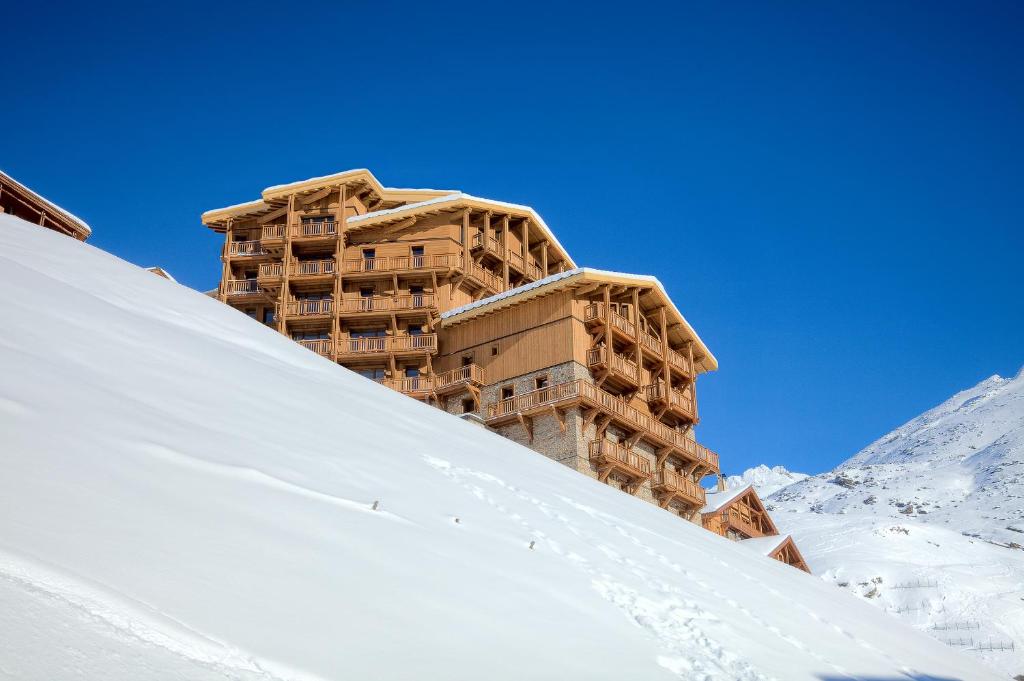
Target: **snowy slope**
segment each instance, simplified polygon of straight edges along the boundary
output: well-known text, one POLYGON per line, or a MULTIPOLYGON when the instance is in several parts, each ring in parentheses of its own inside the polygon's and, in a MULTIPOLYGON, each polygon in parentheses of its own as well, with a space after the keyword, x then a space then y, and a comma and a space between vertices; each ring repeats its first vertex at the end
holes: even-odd
POLYGON ((872 444, 834 470, 783 488, 766 501, 781 530, 792 533, 813 569, 827 581, 838 583, 938 638, 964 648, 1009 675, 1024 673, 1024 512, 1024 371, 1010 379, 994 376, 958 394, 872 444), (1015 650, 978 650, 994 645, 999 648, 1011 643, 1015 650))
POLYGON ((736 489, 752 485, 762 499, 789 485, 807 478, 807 474, 789 471, 783 466, 770 467, 763 464, 748 469, 738 476, 726 476, 726 489, 736 489))
POLYGON ((659 509, 571 471, 518 445, 343 370, 220 303, 72 240, 0 214, 0 313, 0 471, 0 679, 516 679, 990 679, 972 661, 821 581, 692 526, 659 509))

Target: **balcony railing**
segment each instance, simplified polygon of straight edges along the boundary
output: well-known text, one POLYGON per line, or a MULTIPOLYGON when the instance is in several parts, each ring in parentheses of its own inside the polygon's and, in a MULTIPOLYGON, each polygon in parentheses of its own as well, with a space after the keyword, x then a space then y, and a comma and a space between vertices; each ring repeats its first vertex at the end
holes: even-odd
POLYGON ((502 292, 504 287, 502 278, 480 265, 474 262, 470 262, 467 268, 467 272, 469 276, 473 277, 486 287, 496 292, 502 292))
MULTIPOLYGON (((501 253, 503 249, 501 241, 493 236, 489 236, 486 240, 487 250, 496 253, 501 253)), ((473 236, 472 244, 471 245, 473 249, 483 248, 485 243, 484 233, 478 233, 473 236)))
POLYGON ((418 377, 406 377, 373 379, 377 382, 396 391, 415 396, 423 396, 429 393, 433 390, 434 381, 433 377, 427 376, 422 376, 418 377))
POLYGON ((670 494, 680 494, 701 507, 706 503, 706 494, 704 489, 697 483, 670 469, 663 469, 656 472, 650 484, 653 490, 670 494))
POLYGON ((437 334, 421 334, 419 335, 368 337, 358 338, 349 338, 343 339, 340 351, 346 354, 370 354, 394 352, 432 352, 437 350, 437 334))
POLYGON ((695 460, 702 461, 717 471, 719 466, 718 455, 692 440, 683 433, 632 407, 619 397, 603 390, 588 381, 578 379, 574 381, 555 385, 514 396, 488 406, 488 419, 497 419, 563 402, 573 402, 578 400, 599 408, 611 415, 628 428, 641 433, 645 438, 660 446, 669 446, 695 460))
POLYGON ((347 297, 342 300, 342 312, 347 313, 385 312, 422 309, 428 309, 436 307, 436 297, 432 294, 407 294, 409 295, 388 296, 347 297))
POLYGON ((544 277, 542 268, 535 262, 531 262, 527 264, 527 271, 526 273, 528 277, 534 280, 538 280, 544 277))
POLYGON ((243 280, 229 280, 226 287, 227 291, 227 295, 231 296, 254 295, 264 293, 264 291, 259 285, 257 279, 245 279, 243 280))
POLYGON ((267 224, 262 226, 262 232, 261 239, 264 241, 269 241, 282 240, 285 238, 286 228, 286 224, 267 224))
MULTIPOLYGON (((612 327, 631 338, 635 337, 636 329, 634 323, 627 318, 612 310, 610 315, 612 327)), ((590 321, 594 320, 603 322, 606 319, 604 303, 590 303, 585 307, 584 314, 584 321, 590 321)))
POLYGON ((337 234, 336 224, 333 220, 330 221, 303 222, 299 224, 292 224, 291 233, 293 239, 328 237, 333 236, 337 234))
POLYGON ((525 273, 524 260, 523 256, 519 253, 511 250, 508 253, 509 264, 521 272, 525 273))
POLYGON ((267 253, 263 248, 261 241, 257 240, 251 240, 249 241, 234 241, 229 243, 229 255, 234 256, 248 256, 263 255, 267 253))
POLYGON ((311 350, 321 355, 328 356, 331 354, 332 342, 329 338, 327 339, 296 339, 296 342, 310 350, 311 350))
POLYGON ((333 311, 333 301, 329 299, 311 300, 301 300, 289 301, 286 306, 288 316, 315 316, 330 315, 333 311))
POLYGON ((294 277, 328 275, 335 273, 335 261, 332 259, 324 259, 321 260, 295 261, 291 263, 290 271, 290 275, 294 277))
POLYGON ((475 364, 466 365, 440 374, 435 377, 435 389, 440 392, 441 391, 453 390, 465 384, 480 385, 484 383, 483 372, 482 368, 475 364))
POLYGON ((662 354, 662 343, 660 338, 655 338, 648 333, 642 332, 640 335, 641 346, 645 349, 650 351, 659 356, 662 354))
POLYGON ((719 514, 723 530, 730 526, 742 533, 750 537, 756 537, 763 536, 764 532, 753 520, 734 510, 725 510, 719 514))
POLYGON ((588 366, 592 367, 601 366, 605 367, 624 376, 630 380, 635 384, 639 384, 640 372, 636 364, 617 353, 609 351, 607 347, 590 348, 587 352, 588 366))
POLYGON ((695 415, 693 399, 677 390, 668 388, 664 382, 660 382, 656 384, 644 386, 645 399, 650 403, 655 402, 666 402, 670 406, 675 408, 683 412, 692 418, 695 415))
POLYGON ((606 439, 590 441, 589 446, 590 459, 599 463, 617 465, 620 469, 624 468, 637 477, 649 477, 651 469, 650 462, 643 456, 618 444, 606 439))
POLYGON ((457 254, 436 254, 432 255, 402 256, 386 256, 345 260, 343 264, 343 271, 347 273, 377 272, 430 269, 446 269, 456 267, 461 264, 461 257, 457 254))
POLYGON ((259 279, 275 279, 283 277, 283 267, 282 263, 278 262, 276 263, 262 263, 259 265, 258 276, 259 279))

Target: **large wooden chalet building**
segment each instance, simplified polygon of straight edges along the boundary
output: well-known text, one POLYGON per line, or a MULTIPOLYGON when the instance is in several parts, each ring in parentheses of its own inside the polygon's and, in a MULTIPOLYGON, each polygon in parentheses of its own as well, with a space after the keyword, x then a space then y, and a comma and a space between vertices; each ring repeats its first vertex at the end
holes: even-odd
MULTIPOLYGON (((386 386, 482 424, 546 456, 731 538, 755 538, 774 532, 774 524, 730 535, 715 520, 721 511, 710 511, 702 479, 720 475, 719 456, 695 440, 694 427, 699 422, 696 382, 700 374, 717 369, 717 361, 655 278, 579 268, 538 214, 530 207, 475 197, 453 190, 384 188, 368 170, 354 170, 265 189, 258 200, 203 213, 203 224, 225 236, 218 298, 317 353, 386 386)), ((806 570, 806 565, 781 554, 774 556, 806 570)))

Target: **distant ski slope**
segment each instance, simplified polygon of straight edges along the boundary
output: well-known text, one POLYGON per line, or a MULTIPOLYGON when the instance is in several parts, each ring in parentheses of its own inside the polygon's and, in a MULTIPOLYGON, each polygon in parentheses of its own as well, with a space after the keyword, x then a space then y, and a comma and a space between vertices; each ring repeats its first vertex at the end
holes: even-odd
POLYGON ((909 623, 1010 675, 1024 674, 1024 514, 1024 370, 1012 379, 995 376, 959 393, 872 444, 834 470, 782 488, 767 500, 781 529, 793 534, 812 567, 827 581, 840 584, 909 623), (985 650, 1012 644, 1016 650, 985 650))
POLYGON ((510 680, 687 679, 732 680, 855 679, 993 679, 964 656, 886 616, 833 586, 736 545, 475 426, 413 401, 332 364, 226 306, 78 242, 0 214, 0 472, 0 677, 20 679, 223 679, 510 680))

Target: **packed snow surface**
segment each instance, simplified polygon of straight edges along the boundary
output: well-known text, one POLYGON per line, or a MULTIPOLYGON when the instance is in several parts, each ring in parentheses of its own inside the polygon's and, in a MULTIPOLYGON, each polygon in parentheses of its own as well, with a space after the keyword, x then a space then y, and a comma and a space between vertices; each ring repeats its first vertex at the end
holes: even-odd
POLYGON ((765 501, 781 531, 791 533, 811 567, 827 581, 839 585, 923 631, 1012 677, 1024 671, 1024 370, 1012 379, 994 376, 958 394, 873 443, 835 469, 782 488, 765 501))
POLYGON ((886 616, 843 590, 700 529, 658 508, 597 482, 502 438, 346 371, 225 305, 68 238, 0 214, 0 278, 4 327, 0 344, 0 676, 19 679, 249 679, 637 680, 995 679, 970 658, 886 616))

